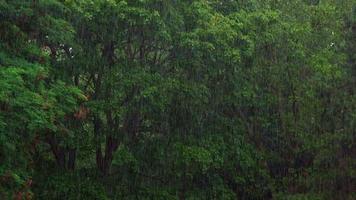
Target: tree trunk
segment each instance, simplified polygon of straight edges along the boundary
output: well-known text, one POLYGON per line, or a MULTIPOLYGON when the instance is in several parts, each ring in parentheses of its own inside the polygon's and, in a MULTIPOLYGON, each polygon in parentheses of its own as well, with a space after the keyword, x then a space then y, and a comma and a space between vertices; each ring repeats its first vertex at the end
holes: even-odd
POLYGON ((118 146, 118 139, 111 137, 113 136, 108 136, 106 140, 105 151, 105 155, 102 154, 101 146, 97 148, 96 156, 97 166, 100 172, 105 176, 109 174, 113 158, 113 153, 117 150, 118 146))
POLYGON ((113 153, 117 150, 118 146, 118 139, 111 136, 107 136, 106 138, 105 151, 105 155, 103 155, 102 149, 99 138, 101 129, 102 122, 98 116, 94 117, 94 133, 97 138, 96 159, 97 166, 100 172, 105 176, 109 174, 111 165, 113 158, 113 153))
POLYGON ((76 153, 76 149, 74 148, 72 148, 68 150, 68 160, 67 167, 69 170, 73 170, 75 169, 76 153))
POLYGON ((56 136, 51 135, 47 137, 47 141, 51 148, 51 150, 56 160, 57 164, 61 169, 65 169, 65 152, 64 148, 58 146, 58 143, 55 137, 56 136))

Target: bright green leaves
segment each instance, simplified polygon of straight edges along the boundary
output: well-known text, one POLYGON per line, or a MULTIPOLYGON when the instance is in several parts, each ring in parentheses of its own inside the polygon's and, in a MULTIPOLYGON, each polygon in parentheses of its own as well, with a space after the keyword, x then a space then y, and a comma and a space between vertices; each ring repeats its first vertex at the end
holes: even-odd
MULTIPOLYGON (((45 137, 48 132, 60 132, 61 128, 59 122, 68 115, 72 115, 76 111, 78 103, 82 98, 81 92, 77 89, 65 86, 64 83, 59 82, 48 85, 44 80, 48 80, 47 71, 41 65, 27 63, 23 60, 19 59, 19 61, 4 61, 11 63, 21 63, 24 65, 15 67, 11 66, 0 66, 0 73, 0 146, 1 152, 5 153, 0 161, 1 165, 5 167, 0 172, 2 177, 7 175, 7 173, 13 173, 14 181, 10 180, 5 184, 15 184, 6 186, 10 196, 15 192, 28 192, 30 195, 30 186, 26 186, 28 180, 31 180, 27 176, 31 174, 30 163, 34 162, 30 156, 34 149, 30 146, 36 138, 45 137), (21 170, 24 174, 24 178, 19 178, 16 171, 23 168, 27 170, 21 170)), ((3 182, 1 182, 1 187, 3 187, 3 182)))
POLYGON ((115 151, 113 162, 112 164, 118 167, 127 166, 125 167, 130 166, 134 168, 137 168, 137 163, 138 161, 130 151, 127 147, 122 145, 123 146, 120 146, 116 152, 115 151))
POLYGON ((187 176, 191 176, 196 173, 206 173, 210 166, 213 160, 212 159, 209 151, 201 147, 195 146, 188 146, 177 143, 174 146, 173 152, 177 153, 176 159, 177 159, 178 168, 181 169, 186 169, 189 171, 185 172, 181 172, 183 173, 187 176))
POLYGON ((343 70, 335 63, 333 63, 334 58, 335 60, 334 52, 327 50, 325 50, 316 55, 315 54, 311 60, 312 71, 313 70, 316 74, 317 75, 315 78, 320 81, 323 81, 320 83, 325 84, 331 84, 327 82, 339 79, 341 78, 343 74, 343 70))
POLYGON ((18 122, 17 120, 21 121, 28 124, 29 129, 32 130, 43 122, 43 118, 45 117, 41 111, 41 107, 45 100, 37 93, 26 86, 27 82, 24 81, 31 81, 35 82, 36 76, 33 76, 35 73, 30 69, 27 70, 22 68, 8 67, 10 68, 2 68, 1 73, 1 81, 0 85, 2 86, 1 97, 1 101, 7 108, 10 113, 6 112, 6 110, 2 113, 10 117, 10 116, 15 117, 14 122, 18 122), (12 112, 16 113, 16 115, 10 115, 11 111, 12 112))
MULTIPOLYGON (((13 119, 13 123, 21 121, 23 124, 22 128, 31 132, 36 132, 42 130, 54 128, 54 123, 57 118, 62 118, 65 114, 72 113, 76 110, 79 100, 83 101, 83 97, 79 89, 67 87, 62 83, 58 83, 51 85, 52 89, 47 89, 43 82, 46 74, 41 67, 38 66, 34 68, 28 67, 10 67, 2 68, 0 73, 1 79, 0 84, 2 88, 0 98, 1 103, 7 108, 3 113, 7 119, 13 119)), ((16 127, 16 125, 8 124, 10 126, 16 127)))
POLYGON ((55 99, 58 104, 53 106, 56 109, 58 109, 58 113, 62 118, 66 114, 75 112, 79 107, 79 103, 81 102, 85 102, 86 98, 78 88, 65 85, 66 84, 62 82, 58 82, 52 85, 51 84, 51 89, 49 91, 49 96, 50 96, 55 99))

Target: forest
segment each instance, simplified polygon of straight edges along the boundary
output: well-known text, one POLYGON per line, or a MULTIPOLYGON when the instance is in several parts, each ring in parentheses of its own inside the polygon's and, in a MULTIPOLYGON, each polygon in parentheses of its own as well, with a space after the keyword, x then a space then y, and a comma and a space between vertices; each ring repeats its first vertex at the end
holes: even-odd
POLYGON ((0 0, 0 200, 244 200, 356 200, 356 0, 0 0))

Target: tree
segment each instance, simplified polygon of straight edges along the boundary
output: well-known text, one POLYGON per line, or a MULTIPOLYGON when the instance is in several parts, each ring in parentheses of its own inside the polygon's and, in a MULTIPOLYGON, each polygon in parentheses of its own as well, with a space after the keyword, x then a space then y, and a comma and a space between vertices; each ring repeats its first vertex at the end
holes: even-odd
POLYGON ((295 0, 291 1, 267 0, 221 1, 211 0, 129 0, 58 0, 16 1, 0 0, 0 195, 10 199, 316 199, 353 199, 354 171, 355 90, 354 49, 354 0, 295 0))

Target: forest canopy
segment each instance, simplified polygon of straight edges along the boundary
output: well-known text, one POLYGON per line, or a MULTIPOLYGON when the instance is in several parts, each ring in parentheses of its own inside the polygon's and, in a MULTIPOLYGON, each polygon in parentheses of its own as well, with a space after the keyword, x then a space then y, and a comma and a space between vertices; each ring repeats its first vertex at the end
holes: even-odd
POLYGON ((163 199, 191 200, 195 199, 288 200, 350 200, 356 198, 356 0, 20 0, 0 0, 0 199, 8 200, 56 199, 60 200, 163 199))

